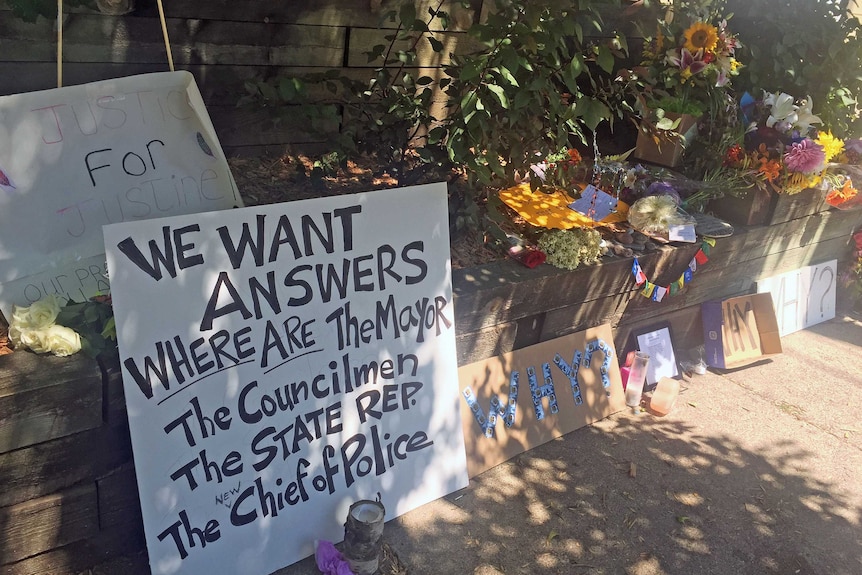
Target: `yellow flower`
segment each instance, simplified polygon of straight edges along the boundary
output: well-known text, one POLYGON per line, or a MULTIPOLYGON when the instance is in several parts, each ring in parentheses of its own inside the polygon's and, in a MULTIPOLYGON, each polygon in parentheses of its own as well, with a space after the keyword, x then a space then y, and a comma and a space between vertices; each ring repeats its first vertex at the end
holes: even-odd
POLYGON ((736 72, 740 67, 741 69, 742 65, 739 61, 734 58, 730 58, 730 64, 731 72, 736 72))
POLYGON ((820 132, 815 142, 823 148, 825 153, 825 161, 830 161, 843 152, 844 144, 842 140, 833 136, 830 131, 828 132, 820 132))
POLYGON ((699 50, 704 50, 704 52, 711 52, 715 50, 718 42, 718 30, 713 26, 704 22, 696 22, 689 27, 684 33, 685 41, 684 47, 693 53, 699 50))
POLYGON ((820 185, 822 181, 822 176, 815 174, 806 174, 798 172, 793 172, 786 177, 783 186, 783 193, 790 195, 798 193, 806 189, 816 187, 820 185))

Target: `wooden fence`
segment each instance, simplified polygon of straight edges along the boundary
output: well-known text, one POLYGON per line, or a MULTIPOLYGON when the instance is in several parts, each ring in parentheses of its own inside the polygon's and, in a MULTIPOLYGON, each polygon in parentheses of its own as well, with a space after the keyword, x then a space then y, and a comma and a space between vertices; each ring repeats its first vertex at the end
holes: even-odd
MULTIPOLYGON (((287 145, 306 144, 315 140, 288 120, 275 126, 267 110, 237 109, 237 102, 246 92, 244 82, 335 69, 354 77, 368 77, 379 61, 369 62, 365 52, 383 43, 395 24, 381 21, 381 16, 398 3, 393 1, 367 0, 212 1, 166 0, 164 4, 175 68, 193 72, 226 153, 232 154, 255 154, 283 149, 287 145)), ((122 76, 168 70, 168 62, 154 0, 138 0, 136 11, 122 17, 108 16, 80 8, 66 15, 63 34, 64 85, 78 84, 122 76)), ((54 23, 41 18, 32 24, 13 17, 4 0, 0 4, 0 95, 56 88, 57 35, 54 23)), ((467 49, 466 29, 481 16, 483 5, 493 0, 471 0, 467 9, 457 0, 444 0, 441 7, 452 15, 450 30, 434 32, 445 45, 444 54, 467 49)), ((429 49, 421 54, 416 66, 426 70, 444 65, 447 60, 429 49)), ((440 4, 439 0, 416 0, 417 15, 428 15, 427 8, 440 4)))

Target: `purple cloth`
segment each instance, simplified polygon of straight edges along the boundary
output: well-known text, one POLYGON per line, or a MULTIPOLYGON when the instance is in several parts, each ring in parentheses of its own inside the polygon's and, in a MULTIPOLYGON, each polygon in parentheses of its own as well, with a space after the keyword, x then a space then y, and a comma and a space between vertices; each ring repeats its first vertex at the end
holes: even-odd
POLYGON ((331 542, 323 540, 316 542, 315 558, 318 569, 325 575, 354 575, 347 562, 331 542))

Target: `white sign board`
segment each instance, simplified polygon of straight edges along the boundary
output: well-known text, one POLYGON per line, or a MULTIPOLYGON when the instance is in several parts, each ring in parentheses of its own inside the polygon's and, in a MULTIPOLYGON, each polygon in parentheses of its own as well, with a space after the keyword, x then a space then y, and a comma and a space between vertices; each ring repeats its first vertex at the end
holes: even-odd
POLYGON ((771 293, 780 332, 782 336, 807 328, 835 317, 837 278, 837 259, 820 264, 806 267, 758 281, 757 286, 758 293, 771 293))
POLYGON ((675 378, 679 375, 675 353, 672 343, 669 327, 665 326, 644 333, 638 334, 636 338, 639 351, 646 353, 650 356, 647 366, 646 385, 652 389, 662 377, 675 378))
POLYGON ((104 272, 103 224, 222 209, 242 205, 236 186, 193 77, 187 71, 143 75, 31 93, 0 97, 0 307, 8 313, 12 304, 27 305, 52 292, 80 301, 108 288, 104 272))
POLYGON ((151 569, 154 574, 207 573, 267 574, 311 554, 315 539, 340 541, 349 503, 381 494, 388 520, 467 485, 465 446, 461 430, 449 260, 446 185, 432 185, 105 226, 105 238, 131 433, 151 569))

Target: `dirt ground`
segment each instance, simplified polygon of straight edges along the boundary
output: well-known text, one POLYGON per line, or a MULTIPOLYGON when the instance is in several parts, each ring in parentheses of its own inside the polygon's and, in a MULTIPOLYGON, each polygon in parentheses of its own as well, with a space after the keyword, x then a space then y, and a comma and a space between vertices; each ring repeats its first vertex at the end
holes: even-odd
MULTIPOLYGON (((386 173, 375 174, 370 166, 349 162, 346 167, 338 169, 336 173, 320 178, 310 178, 314 165, 310 157, 299 155, 277 157, 235 157, 228 160, 246 205, 268 204, 397 187, 399 183, 386 173)), ((451 258, 453 269, 469 267, 504 258, 503 250, 491 248, 483 242, 483 238, 466 230, 450 230, 451 258)), ((457 189, 467 184, 457 182, 450 184, 450 189, 457 189)), ((440 181, 440 176, 429 175, 429 181, 440 181)), ((455 179, 455 174, 448 174, 449 179, 455 179)))

